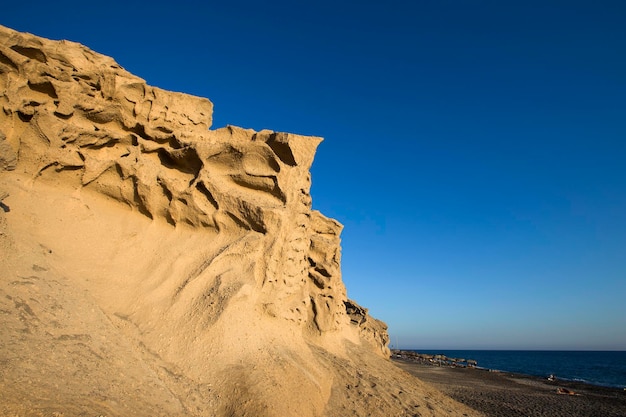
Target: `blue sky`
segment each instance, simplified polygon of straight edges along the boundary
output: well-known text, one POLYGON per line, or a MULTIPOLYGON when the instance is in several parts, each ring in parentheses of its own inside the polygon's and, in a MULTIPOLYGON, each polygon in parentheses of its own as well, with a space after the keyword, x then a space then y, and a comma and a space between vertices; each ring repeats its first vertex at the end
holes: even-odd
POLYGON ((3 7, 0 24, 49 38, 75 40, 114 58, 125 68, 158 87, 207 97, 214 102, 214 128, 230 124, 259 130, 264 128, 324 137, 313 167, 313 207, 343 223, 343 276, 350 297, 370 309, 370 313, 388 323, 393 346, 428 349, 626 349, 626 3, 619 1, 362 1, 194 2, 11 2, 3 7))

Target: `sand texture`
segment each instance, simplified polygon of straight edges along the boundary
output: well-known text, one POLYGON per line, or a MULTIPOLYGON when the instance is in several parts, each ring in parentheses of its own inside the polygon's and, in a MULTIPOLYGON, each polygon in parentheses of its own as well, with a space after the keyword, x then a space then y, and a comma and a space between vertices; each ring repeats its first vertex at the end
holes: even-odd
POLYGON ((340 271, 340 224, 311 209, 309 170, 320 138, 231 127, 211 130, 212 104, 209 100, 154 88, 122 68, 114 61, 74 42, 48 40, 0 26, 0 415, 7 416, 387 416, 479 415, 394 366, 388 359, 386 326, 347 298, 340 271))

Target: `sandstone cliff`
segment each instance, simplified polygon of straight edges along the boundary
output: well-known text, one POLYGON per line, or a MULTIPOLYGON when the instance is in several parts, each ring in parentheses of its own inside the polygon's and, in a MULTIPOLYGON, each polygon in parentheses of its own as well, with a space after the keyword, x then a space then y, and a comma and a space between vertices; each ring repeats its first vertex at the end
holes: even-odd
POLYGON ((126 415, 239 415, 264 416, 375 415, 427 415, 454 411, 458 406, 389 365, 386 326, 347 298, 340 271, 340 224, 311 209, 309 170, 320 138, 231 127, 211 130, 212 104, 209 100, 155 88, 121 68, 116 62, 73 42, 48 40, 0 27, 0 242, 2 275, 0 285, 0 358, 3 362, 1 413, 46 413, 126 415), (398 380, 409 386, 398 392, 398 380))

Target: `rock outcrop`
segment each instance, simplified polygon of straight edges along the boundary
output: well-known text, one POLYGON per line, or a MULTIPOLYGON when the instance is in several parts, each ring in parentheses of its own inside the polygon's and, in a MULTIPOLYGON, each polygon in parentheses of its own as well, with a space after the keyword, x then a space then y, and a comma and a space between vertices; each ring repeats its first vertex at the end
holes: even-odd
POLYGON ((389 365, 386 326, 347 298, 340 271, 340 224, 311 209, 309 169, 321 138, 232 127, 210 130, 213 106, 209 100, 154 88, 122 68, 114 61, 73 42, 48 40, 0 27, 0 168, 2 275, 0 306, 4 319, 0 352, 6 363, 0 389, 9 400, 0 413, 32 412, 101 413, 109 415, 208 415, 303 416, 340 415, 354 404, 355 415, 407 414, 421 399, 400 399, 388 383, 369 383, 367 390, 349 390, 345 381, 356 378, 355 387, 383 372, 401 379, 389 365), (55 353, 50 361, 40 355, 46 348, 55 353))

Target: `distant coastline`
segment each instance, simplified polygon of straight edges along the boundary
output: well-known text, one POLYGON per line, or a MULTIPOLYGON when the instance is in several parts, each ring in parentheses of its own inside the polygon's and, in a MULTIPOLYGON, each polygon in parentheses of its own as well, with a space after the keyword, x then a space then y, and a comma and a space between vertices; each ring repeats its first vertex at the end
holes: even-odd
POLYGON ((393 358, 406 360, 423 364, 437 366, 466 367, 477 367, 477 361, 471 358, 449 357, 443 354, 421 353, 414 350, 405 350, 393 349, 391 352, 393 358))
POLYGON ((392 358, 405 360, 426 365, 464 368, 468 367, 488 370, 494 372, 507 372, 547 379, 551 376, 555 379, 584 383, 597 386, 626 389, 626 351, 559 351, 485 350, 430 350, 392 349, 392 358))

